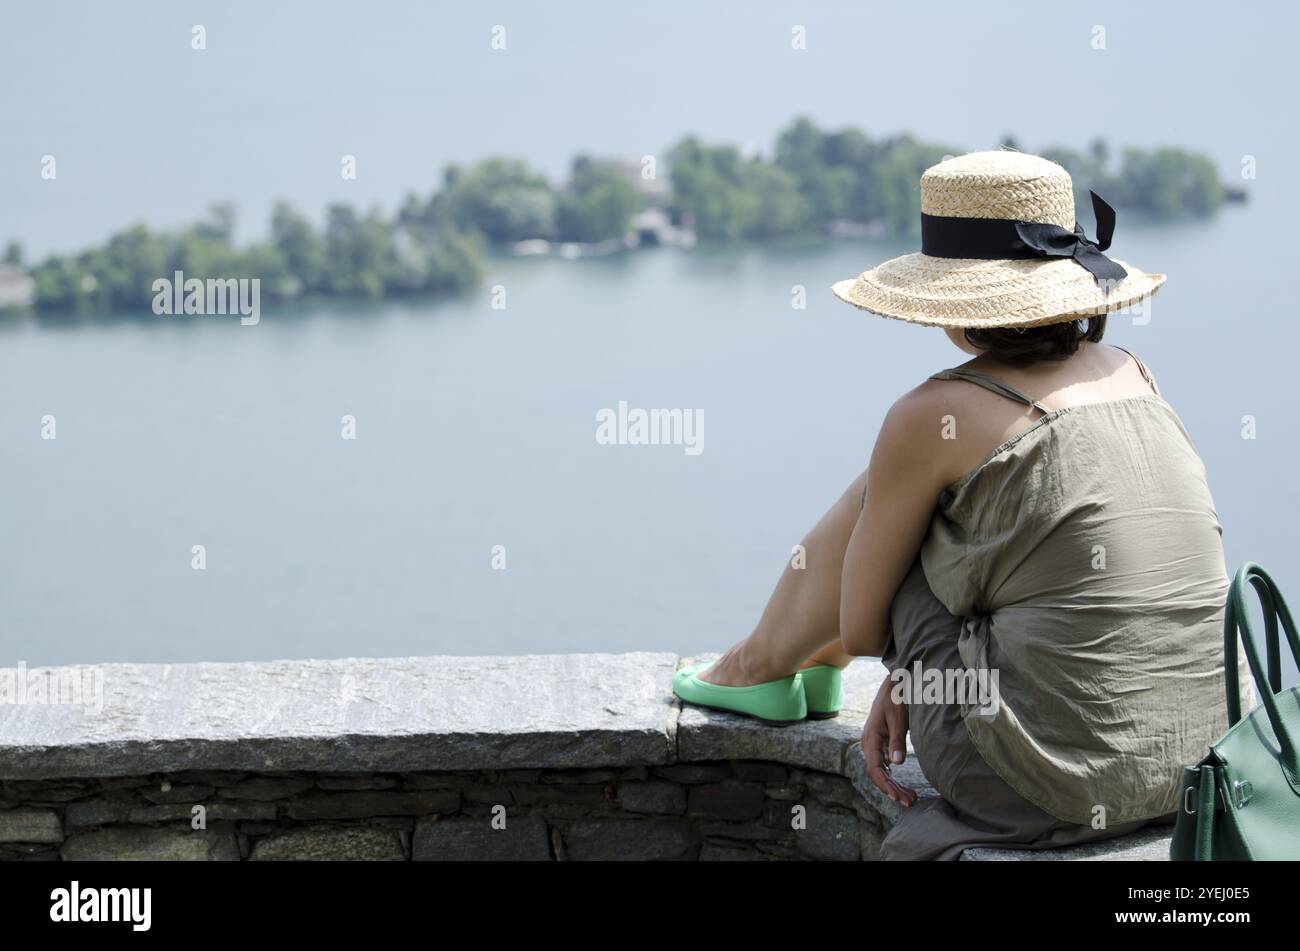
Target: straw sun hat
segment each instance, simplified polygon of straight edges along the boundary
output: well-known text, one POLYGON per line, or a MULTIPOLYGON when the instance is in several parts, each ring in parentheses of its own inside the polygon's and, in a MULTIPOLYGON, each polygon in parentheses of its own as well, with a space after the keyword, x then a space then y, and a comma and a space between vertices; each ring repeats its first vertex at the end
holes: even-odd
POLYGON ((1145 273, 1132 266, 1105 256, 1115 224, 1115 211, 1093 192, 1092 199, 1098 223, 1098 240, 1089 240, 1076 223, 1073 184, 1065 168, 1044 158, 1012 151, 985 151, 948 159, 926 170, 921 179, 922 250, 886 261, 853 279, 837 282, 832 289, 840 299, 870 312, 919 324, 950 327, 1033 327, 1122 309, 1152 295, 1165 281, 1165 275, 1145 273))

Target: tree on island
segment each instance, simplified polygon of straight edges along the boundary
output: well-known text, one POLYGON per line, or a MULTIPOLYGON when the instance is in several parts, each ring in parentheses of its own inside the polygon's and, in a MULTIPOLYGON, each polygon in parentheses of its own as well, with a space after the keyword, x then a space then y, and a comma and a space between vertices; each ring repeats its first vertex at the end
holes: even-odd
MULTIPOLYGON (((501 157, 444 169, 441 187, 425 198, 410 194, 393 217, 375 207, 364 213, 344 203, 329 206, 321 229, 281 201, 272 210, 269 240, 239 248, 234 245, 235 209, 229 204, 214 205, 206 218, 178 232, 156 233, 139 223, 111 236, 105 245, 73 255, 51 255, 31 269, 37 311, 113 312, 148 308, 153 280, 179 271, 204 278, 258 278, 268 302, 317 297, 369 299, 421 294, 454 294, 476 286, 483 271, 485 251, 533 239, 594 245, 622 240, 646 199, 628 165, 580 156, 573 161, 567 182, 557 186, 519 160, 501 157)), ((709 145, 693 135, 682 139, 667 152, 672 188, 667 207, 676 221, 691 221, 700 239, 766 241, 829 233, 843 223, 912 239, 920 227, 919 178, 925 168, 964 150, 903 135, 876 140, 856 128, 825 132, 807 118, 798 118, 778 135, 771 158, 745 154, 733 145, 709 145)), ((1077 206, 1088 213, 1087 189, 1095 189, 1113 204, 1164 220, 1212 214, 1225 200, 1225 191, 1209 158, 1170 147, 1124 150, 1113 168, 1109 144, 1098 138, 1083 151, 1050 147, 1040 153, 1064 166, 1075 180, 1077 206)), ((22 267, 22 247, 13 241, 4 252, 5 265, 22 267)), ((1002 144, 1019 147, 1009 134, 1002 144)))

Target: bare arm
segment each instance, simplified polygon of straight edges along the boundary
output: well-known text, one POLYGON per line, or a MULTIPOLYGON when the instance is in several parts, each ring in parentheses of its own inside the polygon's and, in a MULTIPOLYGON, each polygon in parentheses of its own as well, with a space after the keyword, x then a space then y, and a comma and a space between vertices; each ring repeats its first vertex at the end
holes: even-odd
POLYGON ((943 393, 925 383, 897 401, 886 416, 872 454, 867 473, 866 500, 848 544, 843 565, 840 612, 841 638, 844 650, 853 655, 880 656, 884 651, 890 631, 889 610, 895 595, 915 559, 930 522, 940 492, 953 479, 954 454, 946 448, 953 441, 942 439, 943 415, 950 410, 943 393))

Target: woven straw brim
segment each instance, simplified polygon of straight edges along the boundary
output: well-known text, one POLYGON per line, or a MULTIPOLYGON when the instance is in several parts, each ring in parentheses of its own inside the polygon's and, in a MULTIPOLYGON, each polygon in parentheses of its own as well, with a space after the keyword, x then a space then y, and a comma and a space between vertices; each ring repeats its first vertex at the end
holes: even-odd
POLYGON ((837 297, 861 309, 892 318, 925 325, 949 327, 1031 327, 1120 310, 1151 296, 1165 282, 1164 274, 1147 274, 1119 260, 1129 274, 1124 280, 1111 286, 1107 294, 1081 265, 1068 258, 1045 260, 997 260, 940 258, 914 253, 889 260, 854 279, 837 282, 832 288, 837 297))

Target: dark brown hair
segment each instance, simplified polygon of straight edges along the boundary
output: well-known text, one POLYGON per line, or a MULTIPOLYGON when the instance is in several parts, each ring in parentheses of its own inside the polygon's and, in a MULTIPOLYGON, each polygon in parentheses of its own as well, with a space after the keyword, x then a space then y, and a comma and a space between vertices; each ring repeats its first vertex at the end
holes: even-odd
POLYGON ((1096 342, 1102 340, 1106 324, 1106 315, 1099 315, 1042 326, 1026 328, 966 328, 964 334, 967 342, 1009 364, 1025 365, 1044 360, 1062 360, 1074 354, 1082 341, 1096 342))

